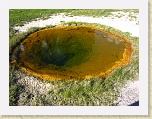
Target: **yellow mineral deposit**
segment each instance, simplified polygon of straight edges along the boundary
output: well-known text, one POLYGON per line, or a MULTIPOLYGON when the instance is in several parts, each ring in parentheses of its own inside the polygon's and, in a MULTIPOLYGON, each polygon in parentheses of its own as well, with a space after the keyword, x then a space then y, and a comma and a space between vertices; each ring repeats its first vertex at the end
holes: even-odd
POLYGON ((126 39, 110 33, 101 29, 89 26, 65 26, 61 27, 57 27, 44 29, 31 34, 24 40, 22 42, 13 52, 13 57, 15 57, 15 65, 19 67, 26 72, 45 80, 63 80, 61 79, 67 80, 76 79, 74 80, 80 79, 99 78, 108 76, 112 71, 121 66, 125 65, 130 62, 130 57, 133 51, 132 43, 126 39))

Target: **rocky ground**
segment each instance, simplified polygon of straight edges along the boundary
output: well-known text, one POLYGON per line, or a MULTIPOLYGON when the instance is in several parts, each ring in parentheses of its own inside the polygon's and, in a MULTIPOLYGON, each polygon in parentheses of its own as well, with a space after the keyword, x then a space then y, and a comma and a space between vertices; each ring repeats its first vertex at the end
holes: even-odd
POLYGON ((15 80, 17 84, 22 86, 24 89, 24 91, 20 94, 19 98, 18 103, 19 106, 26 105, 32 105, 32 102, 36 96, 37 95, 46 95, 48 92, 51 86, 51 84, 47 82, 33 76, 31 76, 31 75, 24 72, 19 69, 15 70, 13 78, 13 80, 15 80))
MULTIPOLYGON (((63 23, 63 21, 65 22, 74 21, 79 22, 98 23, 113 27, 120 30, 124 32, 129 32, 133 35, 131 36, 135 36, 139 37, 139 19, 138 14, 132 13, 131 13, 133 17, 129 17, 129 13, 117 12, 113 12, 113 15, 108 17, 102 17, 98 18, 82 16, 72 16, 74 17, 69 16, 65 16, 65 14, 63 13, 55 15, 50 16, 50 18, 45 20, 43 20, 37 19, 37 21, 33 21, 23 25, 24 26, 16 26, 13 28, 19 32, 24 32, 28 30, 29 28, 34 27, 43 27, 47 25, 59 25, 63 23)), ((18 105, 27 105, 32 102, 26 102, 27 98, 34 98, 34 95, 39 94, 46 95, 52 85, 49 83, 45 81, 43 81, 25 73, 19 70, 18 69, 15 73, 14 78, 18 79, 17 80, 17 83, 24 86, 25 88, 25 92, 21 93, 20 97, 19 98, 18 105)), ((120 106, 130 105, 131 104, 139 100, 139 82, 138 80, 136 81, 130 81, 126 83, 120 92, 120 95, 115 103, 116 103, 120 106)))
POLYGON ((138 80, 136 81, 128 81, 120 91, 120 95, 115 103, 117 103, 118 106, 125 106, 130 105, 138 101, 139 101, 139 81, 138 80))

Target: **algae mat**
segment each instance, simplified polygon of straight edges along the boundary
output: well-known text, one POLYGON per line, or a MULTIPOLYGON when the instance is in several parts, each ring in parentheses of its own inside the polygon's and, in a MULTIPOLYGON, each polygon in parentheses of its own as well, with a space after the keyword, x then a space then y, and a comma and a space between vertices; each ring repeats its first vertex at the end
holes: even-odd
POLYGON ((54 80, 83 79, 96 78, 100 78, 108 76, 111 72, 117 68, 127 64, 130 60, 130 57, 133 51, 132 42, 126 39, 101 29, 90 26, 60 26, 52 28, 48 28, 35 32, 31 34, 25 39, 21 42, 19 46, 14 49, 12 57, 13 57, 13 64, 19 67, 23 70, 33 75, 45 80, 54 80))

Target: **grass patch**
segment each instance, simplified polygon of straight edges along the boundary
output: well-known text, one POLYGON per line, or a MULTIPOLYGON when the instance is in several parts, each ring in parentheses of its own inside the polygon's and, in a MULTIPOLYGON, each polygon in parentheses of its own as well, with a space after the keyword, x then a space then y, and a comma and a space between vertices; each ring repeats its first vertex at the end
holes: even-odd
POLYGON ((131 9, 133 10, 129 9, 80 9, 78 10, 73 10, 70 14, 70 15, 74 15, 75 17, 75 15, 80 16, 84 15, 85 16, 102 17, 107 17, 113 14, 110 12, 120 12, 118 11, 126 12, 130 12, 139 13, 139 10, 137 9, 131 9))
POLYGON ((75 10, 70 13, 73 15, 82 16, 83 15, 88 16, 99 17, 103 16, 106 17, 112 14, 111 13, 111 12, 118 11, 120 10, 115 10, 105 9, 107 10, 101 9, 89 9, 87 10, 81 9, 79 10, 75 10))
MULTIPOLYGON (((55 90, 51 89, 50 88, 49 95, 56 95, 56 99, 49 102, 54 103, 54 105, 72 105, 70 106, 77 105, 81 106, 102 105, 113 105, 113 100, 115 100, 117 95, 115 91, 115 93, 110 93, 106 94, 105 92, 112 90, 112 87, 110 88, 107 86, 106 79, 88 79, 90 80, 82 81, 60 81, 54 82, 55 90)), ((110 85, 111 85, 109 81, 108 85, 110 85)))
POLYGON ((27 22, 31 21, 32 20, 36 20, 37 18, 41 19, 45 19, 49 18, 52 14, 63 13, 63 12, 67 13, 66 12, 68 13, 72 11, 72 9, 11 9, 9 12, 10 22, 9 20, 10 26, 15 26, 19 25, 20 26, 27 22))
MULTIPOLYGON (((135 50, 132 55, 131 58, 131 62, 125 66, 119 68, 113 71, 107 78, 103 79, 91 79, 87 80, 71 81, 50 81, 51 85, 49 92, 45 94, 38 94, 33 97, 35 98, 27 98, 25 102, 26 104, 24 105, 31 105, 40 106, 45 105, 49 106, 54 105, 67 105, 71 106, 75 105, 80 106, 114 106, 118 104, 113 103, 117 98, 119 96, 119 92, 123 85, 129 80, 138 80, 139 64, 139 48, 138 50, 139 38, 137 37, 132 37, 129 32, 121 32, 121 31, 111 27, 99 24, 93 23, 77 22, 71 21, 73 22, 64 23, 63 21, 63 25, 89 25, 97 27, 106 30, 110 32, 126 38, 132 41, 135 48, 135 50)), ((23 91, 24 93, 24 88, 20 85, 16 85, 16 80, 13 78, 14 74, 14 70, 16 70, 17 69, 11 66, 10 67, 10 83, 9 81, 10 87, 10 96, 9 94, 10 100, 10 105, 18 105, 19 96, 23 91)), ((15 34, 15 32, 12 32, 12 34, 10 38, 10 54, 14 47, 15 47, 26 37, 31 33, 32 33, 40 29, 41 28, 31 28, 28 32, 20 34, 15 34)), ((27 19, 23 17, 23 12, 27 12, 28 13, 29 11, 24 10, 18 13, 18 17, 21 17, 22 20, 18 20, 16 22, 17 14, 17 10, 15 11, 11 11, 11 15, 16 14, 16 18, 14 17, 13 21, 11 21, 13 16, 10 16, 10 20, 12 23, 10 24, 10 28, 11 28, 20 21, 21 21, 21 24, 28 21, 27 19)), ((75 15, 84 15, 88 16, 89 15, 93 15, 90 10, 86 10, 85 12, 82 10, 74 10, 70 11, 70 10, 66 12, 75 15)), ((101 15, 101 13, 103 13, 109 15, 111 11, 113 12, 115 10, 108 11, 105 10, 98 12, 98 10, 94 10, 95 17, 101 15)), ((36 18, 41 16, 34 15, 36 16, 32 18, 29 18, 29 21, 36 18)), ((50 12, 48 13, 44 10, 45 14, 49 16, 50 12)), ((37 14, 41 12, 39 10, 39 12, 34 10, 37 14)), ((56 13, 60 13, 55 11, 51 14, 56 13)), ((48 27, 52 27, 51 24, 50 26, 46 26, 48 27)))

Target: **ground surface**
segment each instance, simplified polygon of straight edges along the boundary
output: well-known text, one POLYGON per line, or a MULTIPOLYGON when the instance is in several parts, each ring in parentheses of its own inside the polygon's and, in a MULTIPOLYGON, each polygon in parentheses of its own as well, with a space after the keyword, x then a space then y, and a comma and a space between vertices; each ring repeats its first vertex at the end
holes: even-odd
MULTIPOLYGON (((44 27, 44 26, 52 24, 53 25, 60 25, 64 22, 74 21, 79 22, 98 23, 113 27, 120 30, 124 32, 130 32, 132 36, 140 37, 139 36, 139 21, 138 14, 136 13, 131 13, 133 17, 129 17, 129 15, 128 13, 120 12, 113 12, 113 15, 112 15, 108 17, 98 17, 100 18, 81 16, 76 16, 70 17, 72 16, 67 16, 63 13, 55 15, 50 16, 50 18, 45 20, 43 20, 37 19, 37 21, 33 21, 28 23, 21 26, 16 26, 13 28, 19 32, 24 32, 28 30, 29 28, 34 27, 44 27)), ((38 79, 32 76, 28 75, 24 73, 19 70, 18 69, 15 73, 14 78, 18 79, 17 80, 17 83, 26 87, 25 90, 25 92, 21 93, 18 103, 18 105, 28 105, 27 101, 26 103, 25 101, 27 97, 30 94, 34 94, 29 96, 34 97, 33 95, 38 94, 45 94, 49 91, 50 87, 53 88, 51 84, 44 81, 38 79)), ((138 90, 139 85, 139 81, 138 80, 136 81, 129 81, 120 92, 120 95, 115 103, 120 106, 126 105, 130 105, 135 102, 139 100, 139 88, 138 90)))
POLYGON ((73 21, 80 22, 97 23, 103 24, 109 26, 116 28, 124 32, 129 32, 134 36, 139 36, 139 21, 138 14, 136 13, 130 12, 132 13, 116 12, 112 12, 113 15, 111 15, 107 17, 99 17, 99 18, 83 16, 67 16, 63 13, 62 13, 55 15, 50 16, 50 18, 45 20, 41 20, 37 19, 37 21, 33 21, 23 25, 24 26, 17 26, 13 28, 20 31, 18 32, 23 32, 28 30, 31 27, 45 27, 47 25, 59 25, 63 23, 61 22, 68 22, 73 21), (131 14, 135 17, 129 17, 129 14, 131 14))

